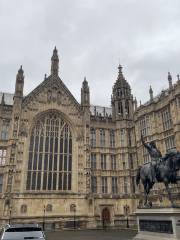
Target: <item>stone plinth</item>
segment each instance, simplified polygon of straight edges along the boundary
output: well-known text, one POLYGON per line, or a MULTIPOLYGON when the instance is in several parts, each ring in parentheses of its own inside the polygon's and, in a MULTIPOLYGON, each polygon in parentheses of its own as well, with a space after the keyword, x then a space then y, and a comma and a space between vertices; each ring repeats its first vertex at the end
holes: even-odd
POLYGON ((180 240, 180 208, 152 208, 150 209, 144 208, 140 209, 137 209, 136 213, 138 225, 138 233, 133 240, 180 240))

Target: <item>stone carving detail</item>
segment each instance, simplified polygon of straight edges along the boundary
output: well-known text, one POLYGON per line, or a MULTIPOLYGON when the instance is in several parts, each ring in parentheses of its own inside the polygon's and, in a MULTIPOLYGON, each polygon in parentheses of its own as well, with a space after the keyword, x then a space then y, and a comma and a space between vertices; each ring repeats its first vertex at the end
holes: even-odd
POLYGON ((20 128, 20 132, 18 133, 22 136, 27 137, 27 124, 24 122, 22 122, 20 128))
POLYGON ((83 131, 82 129, 78 134, 76 140, 76 141, 80 141, 80 142, 84 140, 84 136, 83 131))
POLYGON ((47 102, 50 103, 52 99, 52 92, 49 90, 48 89, 47 96, 47 102))
POLYGON ((5 200, 4 211, 4 216, 8 216, 8 214, 10 206, 10 198, 8 198, 5 200))
POLYGON ((56 87, 53 87, 52 90, 52 102, 56 102, 57 100, 57 91, 56 87))
POLYGON ((19 122, 19 117, 17 116, 15 116, 14 119, 13 134, 13 137, 17 137, 18 128, 19 122))
POLYGON ((57 102, 58 105, 60 105, 62 101, 62 95, 63 95, 61 91, 59 90, 58 89, 55 85, 54 87, 53 87, 47 91, 47 102, 49 103, 53 102, 57 102))
POLYGON ((61 103, 61 98, 62 94, 61 91, 58 91, 57 94, 57 102, 59 106, 61 103))

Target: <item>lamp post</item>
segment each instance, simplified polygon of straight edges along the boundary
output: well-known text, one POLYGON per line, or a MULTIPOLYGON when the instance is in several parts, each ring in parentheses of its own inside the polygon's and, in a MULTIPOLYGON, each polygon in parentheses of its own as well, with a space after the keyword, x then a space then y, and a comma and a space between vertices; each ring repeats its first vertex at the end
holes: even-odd
POLYGON ((43 231, 45 231, 45 218, 46 206, 44 204, 43 209, 43 231))
POLYGON ((10 205, 9 210, 9 226, 11 222, 12 207, 10 205))
POLYGON ((75 220, 76 214, 76 206, 75 204, 73 209, 74 215, 74 231, 76 228, 76 218, 75 220))
POLYGON ((129 220, 128 216, 129 212, 129 206, 127 204, 124 206, 124 210, 126 218, 126 227, 129 228, 129 220))

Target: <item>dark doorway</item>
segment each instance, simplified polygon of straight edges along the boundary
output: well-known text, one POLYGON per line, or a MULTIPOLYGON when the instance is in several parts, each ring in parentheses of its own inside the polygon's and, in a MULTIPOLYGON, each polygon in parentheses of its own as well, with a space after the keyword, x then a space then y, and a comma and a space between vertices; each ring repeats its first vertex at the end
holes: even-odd
POLYGON ((107 207, 103 209, 102 212, 102 224, 103 228, 106 228, 110 223, 110 212, 108 208, 107 207))

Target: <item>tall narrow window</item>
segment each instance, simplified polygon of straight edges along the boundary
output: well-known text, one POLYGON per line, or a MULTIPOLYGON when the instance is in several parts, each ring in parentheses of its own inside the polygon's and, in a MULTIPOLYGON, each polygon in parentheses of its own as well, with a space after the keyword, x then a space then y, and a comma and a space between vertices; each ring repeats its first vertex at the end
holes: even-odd
POLYGON ((118 192, 118 186, 117 177, 112 177, 112 192, 113 194, 117 194, 118 192))
POLYGON ((97 177, 93 176, 91 178, 91 189, 93 193, 97 193, 97 177))
POLYGON ((124 129, 120 129, 120 143, 121 147, 124 147, 125 145, 125 138, 126 130, 124 129))
POLYGON ((109 132, 110 143, 110 147, 115 147, 115 132, 112 128, 109 132))
POLYGON ((90 133, 91 148, 92 147, 96 147, 96 130, 93 128, 91 128, 90 133))
POLYGON ((126 177, 124 177, 124 193, 127 194, 128 192, 128 178, 126 177))
POLYGON ((110 155, 111 165, 111 170, 116 170, 116 166, 117 168, 116 163, 116 156, 114 155, 110 155))
POLYGON ((5 165, 6 161, 6 156, 7 150, 4 148, 0 148, 0 165, 5 165))
POLYGON ((26 186, 27 190, 61 190, 59 191, 67 190, 71 190, 72 166, 72 138, 71 131, 69 126, 62 118, 60 114, 54 111, 43 114, 37 121, 36 121, 32 130, 30 138, 29 153, 28 169, 27 176, 27 182, 26 186))
POLYGON ((3 176, 4 175, 0 174, 0 193, 2 193, 3 187, 3 176))
POLYGON ((123 109, 122 102, 118 102, 118 114, 122 116, 123 114, 123 109))
POLYGON ((101 181, 102 179, 102 193, 108 193, 108 188, 107 177, 102 177, 101 181))
POLYGON ((126 115, 129 115, 129 104, 128 100, 126 100, 125 105, 126 113, 125 111, 126 115))
POLYGON ((8 138, 9 125, 9 121, 7 120, 3 120, 1 132, 1 139, 3 140, 7 140, 8 138))
POLYGON ((129 130, 128 128, 128 144, 130 148, 132 145, 131 132, 130 128, 129 130))
POLYGON ((175 143, 175 139, 174 135, 167 137, 165 140, 166 151, 173 149, 177 148, 176 147, 175 143))
POLYGON ((105 154, 101 154, 101 170, 106 170, 106 166, 107 168, 106 163, 106 155, 105 154))
POLYGON ((131 153, 129 153, 129 168, 132 169, 133 169, 133 154, 131 153))
POLYGON ((91 153, 91 169, 94 170, 96 169, 96 154, 95 153, 91 153))
POLYGON ((172 118, 171 116, 170 107, 168 107, 164 109, 161 114, 162 114, 163 129, 166 130, 171 129, 173 126, 172 118))
POLYGON ((136 189, 136 177, 133 176, 132 179, 132 192, 135 193, 136 189))
POLYGON ((105 147, 105 129, 100 129, 100 147, 105 147))
POLYGON ((148 115, 145 116, 140 119, 139 125, 140 131, 140 132, 143 136, 147 136, 151 134, 151 129, 150 120, 150 116, 148 115))

